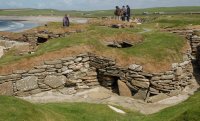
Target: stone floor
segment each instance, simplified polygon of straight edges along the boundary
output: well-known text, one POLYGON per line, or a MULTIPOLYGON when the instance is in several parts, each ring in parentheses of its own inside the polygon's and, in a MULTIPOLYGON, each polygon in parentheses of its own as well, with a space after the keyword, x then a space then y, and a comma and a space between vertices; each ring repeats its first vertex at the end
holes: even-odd
POLYGON ((158 101, 159 102, 150 103, 146 103, 143 101, 134 99, 130 97, 123 97, 113 93, 109 90, 103 87, 96 87, 96 88, 81 92, 79 92, 73 95, 66 95, 62 94, 59 92, 55 91, 51 91, 45 92, 38 94, 26 97, 18 97, 20 98, 28 101, 34 103, 40 103, 59 102, 81 102, 94 103, 101 104, 114 105, 121 106, 130 110, 139 112, 143 114, 150 114, 155 113, 163 109, 177 104, 186 100, 189 96, 193 94, 193 92, 198 88, 197 84, 196 86, 190 87, 186 87, 185 90, 183 90, 182 94, 158 101))

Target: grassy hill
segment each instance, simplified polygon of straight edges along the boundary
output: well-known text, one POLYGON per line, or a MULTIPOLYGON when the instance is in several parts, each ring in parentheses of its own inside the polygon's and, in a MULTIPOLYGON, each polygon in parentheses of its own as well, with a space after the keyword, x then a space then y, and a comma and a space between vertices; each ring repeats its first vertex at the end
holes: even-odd
MULTIPOLYGON (((71 15, 71 16, 80 17, 98 17, 109 16, 113 16, 113 11, 115 10, 105 10, 87 11, 74 11, 76 10, 68 11, 62 11, 50 9, 7 9, 3 10, 4 9, 0 10, 0 15, 6 15, 10 16, 12 15, 21 16, 25 15, 26 16, 35 16, 39 15, 54 16, 62 16, 67 13, 71 15)), ((164 7, 154 8, 136 9, 132 9, 134 15, 135 14, 139 14, 139 15, 143 13, 144 12, 154 13, 155 12, 164 12, 173 14, 174 13, 192 12, 200 12, 200 6, 184 6, 182 7, 164 7)))
POLYGON ((12 97, 0 96, 0 121, 199 121, 200 117, 199 112, 200 114, 200 100, 199 102, 200 96, 200 92, 196 92, 195 95, 191 96, 188 100, 182 103, 172 107, 163 110, 155 114, 149 115, 146 116, 139 113, 123 109, 128 113, 125 115, 118 114, 110 109, 105 105, 98 104, 78 103, 59 103, 37 104, 32 104, 28 102, 12 97))

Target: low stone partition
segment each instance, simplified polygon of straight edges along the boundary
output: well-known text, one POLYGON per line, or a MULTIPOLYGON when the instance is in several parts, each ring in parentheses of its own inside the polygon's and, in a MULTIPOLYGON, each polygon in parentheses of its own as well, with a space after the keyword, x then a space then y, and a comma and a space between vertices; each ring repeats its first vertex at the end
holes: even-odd
POLYGON ((96 69, 92 67, 90 67, 88 54, 82 54, 75 57, 70 57, 59 59, 60 60, 45 61, 43 65, 37 66, 36 66, 32 69, 27 71, 25 70, 17 70, 12 73, 14 74, 6 75, 1 75, 0 78, 0 94, 6 95, 25 96, 34 94, 50 90, 57 90, 61 92, 61 93, 70 94, 76 93, 76 92, 84 89, 88 89, 99 85, 98 81, 96 77, 97 77, 96 69))
POLYGON ((164 94, 170 96, 176 95, 180 93, 185 87, 191 84, 191 80, 193 77, 193 70, 190 58, 181 63, 176 63, 172 64, 172 69, 168 71, 161 73, 150 73, 143 71, 143 67, 137 64, 133 64, 126 68, 117 66, 115 61, 109 58, 98 56, 94 54, 90 53, 85 53, 87 54, 82 54, 75 57, 70 57, 62 58, 57 60, 45 61, 44 64, 35 67, 29 70, 15 70, 12 74, 0 76, 0 94, 3 95, 26 96, 42 92, 51 90, 55 90, 60 92, 64 94, 71 94, 98 86, 103 86, 122 96, 129 96, 138 99, 146 100, 151 102, 151 97, 154 97, 160 94, 164 94))

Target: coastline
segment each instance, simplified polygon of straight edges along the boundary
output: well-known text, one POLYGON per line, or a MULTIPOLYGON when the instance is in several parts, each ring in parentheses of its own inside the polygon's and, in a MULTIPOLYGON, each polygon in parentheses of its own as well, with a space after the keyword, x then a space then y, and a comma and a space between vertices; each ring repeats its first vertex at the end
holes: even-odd
MULTIPOLYGON (((62 22, 63 17, 61 16, 0 16, 0 20, 4 20, 19 21, 28 21, 37 23, 44 24, 50 22, 62 22)), ((73 23, 86 23, 88 20, 88 18, 76 18, 72 17, 74 18, 70 18, 70 21, 73 23)))

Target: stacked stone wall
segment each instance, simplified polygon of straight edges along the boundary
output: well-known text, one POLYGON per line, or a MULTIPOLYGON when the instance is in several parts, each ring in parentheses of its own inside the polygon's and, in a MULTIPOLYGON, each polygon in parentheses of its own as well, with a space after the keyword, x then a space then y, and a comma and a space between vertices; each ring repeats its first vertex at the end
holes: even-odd
POLYGON ((98 81, 96 77, 97 77, 96 69, 92 67, 90 67, 88 54, 82 54, 75 57, 69 57, 56 60, 49 61, 45 61, 43 65, 37 66, 36 66, 32 69, 27 71, 25 70, 17 70, 12 73, 13 74, 5 75, 1 75, 0 78, 0 94, 6 95, 25 96, 34 94, 50 90, 57 90, 63 93, 72 94, 77 92, 78 91, 91 88, 99 85, 98 81))
MULTIPOLYGON (((140 65, 133 64, 128 67, 129 68, 120 67, 116 66, 114 61, 110 59, 96 56, 93 55, 89 57, 91 58, 90 62, 91 66, 96 68, 98 73, 98 79, 101 85, 111 90, 113 85, 114 87, 115 81, 121 81, 125 83, 130 90, 131 91, 131 95, 125 95, 128 96, 132 96, 136 98, 141 98, 145 100, 152 96, 154 96, 163 93, 169 96, 172 96, 178 94, 187 86, 191 84, 191 80, 193 77, 193 70, 191 60, 189 59, 181 63, 176 63, 172 64, 172 69, 168 71, 161 73, 150 73, 143 71, 143 67, 140 65)), ((124 90, 119 89, 119 93, 124 90)), ((119 88, 122 85, 118 85, 119 88)))

